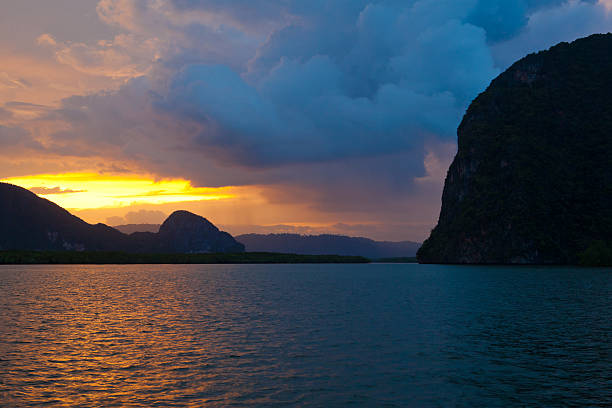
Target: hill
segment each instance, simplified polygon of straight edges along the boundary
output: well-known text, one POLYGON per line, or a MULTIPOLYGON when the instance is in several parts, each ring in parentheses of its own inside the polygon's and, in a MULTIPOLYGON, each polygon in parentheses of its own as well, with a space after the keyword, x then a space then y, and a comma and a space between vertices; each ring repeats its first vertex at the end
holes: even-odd
POLYGON ((128 235, 103 224, 92 225, 71 214, 63 208, 20 187, 0 182, 0 250, 69 251, 117 251, 147 253, 199 253, 222 252, 244 252, 244 246, 233 239, 230 234, 219 230, 205 218, 185 211, 178 211, 170 215, 162 225, 157 233, 140 232, 128 235))
POLYGON ((414 257, 420 244, 408 241, 396 242, 375 241, 367 238, 342 236, 338 235, 310 235, 288 234, 246 234, 237 236, 237 240, 245 245, 247 251, 289 253, 311 255, 317 255, 334 254, 348 256, 361 256, 371 259, 409 257, 414 257))
POLYGON ((574 264, 592 247, 605 248, 612 238, 612 34, 605 34, 557 45, 549 50, 530 55, 517 62, 492 82, 486 91, 474 100, 458 128, 458 152, 447 174, 438 224, 418 252, 418 261, 429 263, 574 264))
POLYGON ((66 250, 111 250, 118 247, 129 245, 127 236, 114 229, 103 224, 91 225, 82 220, 50 201, 40 198, 33 193, 20 187, 0 182, 0 249, 66 250))

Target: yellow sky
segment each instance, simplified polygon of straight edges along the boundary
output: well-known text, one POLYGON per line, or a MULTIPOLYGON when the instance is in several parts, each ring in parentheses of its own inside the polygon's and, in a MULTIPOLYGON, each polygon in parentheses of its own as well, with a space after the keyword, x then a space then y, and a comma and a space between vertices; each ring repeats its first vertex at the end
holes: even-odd
MULTIPOLYGON (((88 172, 80 173, 46 174, 6 178, 0 181, 21 186, 65 208, 75 215, 90 223, 102 222, 111 225, 138 223, 160 224, 168 215, 177 210, 186 210, 204 216, 216 225, 235 235, 253 232, 267 233, 271 232, 326 233, 352 234, 335 226, 338 221, 335 215, 322 213, 310 207, 307 203, 295 204, 272 202, 266 197, 265 186, 213 187, 193 187, 189 181, 182 179, 156 179, 151 175, 111 175, 88 172), (136 214, 137 221, 130 221, 129 214, 136 214)), ((364 224, 359 218, 352 218, 353 214, 347 213, 343 216, 350 222, 364 224)), ((427 224, 412 226, 419 229, 430 228, 427 224)), ((401 231, 397 236, 398 241, 402 236, 401 231)), ((364 235, 366 231, 352 235, 364 235)), ((378 238, 386 238, 387 233, 378 238)))
POLYGON ((90 173, 69 173, 67 174, 51 174, 9 178, 1 181, 21 186, 31 190, 41 196, 65 208, 77 210, 114 207, 124 207, 139 204, 160 204, 190 201, 215 200, 222 200, 236 197, 232 187, 210 188, 193 187, 188 180, 172 179, 155 180, 146 175, 112 176, 90 173))
POLYGON ((266 199, 261 186, 195 187, 186 179, 163 179, 155 180, 154 176, 145 174, 111 175, 88 172, 76 172, 60 174, 42 174, 19 177, 9 177, 0 181, 21 186, 57 204, 90 223, 109 223, 114 225, 129 222, 116 220, 131 212, 143 212, 157 214, 137 223, 161 223, 164 217, 159 218, 160 213, 166 216, 176 210, 187 210, 206 217, 214 223, 240 225, 285 223, 298 226, 301 222, 316 226, 320 215, 303 206, 297 207, 271 203, 266 199))

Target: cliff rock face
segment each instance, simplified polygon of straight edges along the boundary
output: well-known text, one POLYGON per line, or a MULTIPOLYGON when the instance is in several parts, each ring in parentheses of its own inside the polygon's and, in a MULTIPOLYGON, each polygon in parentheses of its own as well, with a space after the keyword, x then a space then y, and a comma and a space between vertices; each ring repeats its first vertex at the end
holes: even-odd
POLYGON ((546 51, 530 55, 516 63, 492 82, 488 89, 473 101, 458 129, 458 152, 448 172, 444 188, 439 222, 417 254, 419 261, 425 263, 496 263, 507 264, 550 263, 563 264, 576 262, 579 253, 597 241, 612 240, 612 34, 589 36, 571 43, 562 43, 546 51))
POLYGON ((212 224, 204 218, 185 211, 178 211, 172 214, 160 228, 159 233, 140 232, 127 235, 115 229, 102 224, 91 225, 51 202, 37 196, 33 193, 20 187, 0 182, 0 250, 113 251, 151 253, 197 253, 220 252, 244 252, 244 246, 236 241, 230 234, 220 231, 212 224))

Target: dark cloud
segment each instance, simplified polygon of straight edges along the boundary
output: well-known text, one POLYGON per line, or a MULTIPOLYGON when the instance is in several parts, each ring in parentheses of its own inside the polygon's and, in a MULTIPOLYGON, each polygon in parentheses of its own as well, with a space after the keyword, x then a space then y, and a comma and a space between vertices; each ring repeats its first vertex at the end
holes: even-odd
POLYGON ((442 21, 441 25, 422 25, 423 10, 380 3, 357 7, 353 3, 341 20, 330 21, 328 16, 306 15, 313 25, 292 24, 273 34, 249 63, 248 71, 240 73, 221 65, 189 65, 174 76, 162 109, 177 116, 202 124, 202 131, 194 140, 196 144, 221 154, 228 163, 262 167, 299 163, 334 161, 349 157, 376 156, 418 149, 425 136, 433 134, 443 139, 452 139, 457 124, 467 104, 497 74, 486 43, 486 35, 482 29, 454 19, 444 20, 440 16, 431 17, 442 21))
POLYGON ((9 111, 0 107, 0 120, 4 120, 12 118, 12 113, 9 111))
POLYGON ((0 151, 0 155, 6 156, 9 155, 14 156, 15 154, 24 153, 32 151, 43 151, 44 147, 36 140, 34 138, 30 132, 20 127, 13 127, 0 125, 0 146, 2 146, 2 150, 0 151))
MULTIPOLYGON (((520 33, 523 28, 527 26, 530 16, 535 12, 564 4, 567 1, 561 0, 478 0, 475 5, 471 10, 467 18, 468 22, 484 29, 490 42, 497 42, 509 39, 520 33)), ((584 3, 596 3, 598 0, 585 0, 584 3)))
POLYGON ((494 45, 491 51, 498 65, 505 68, 527 54, 548 48, 562 41, 569 41, 595 33, 604 33, 612 30, 612 16, 603 4, 595 4, 595 2, 577 1, 570 1, 562 4, 558 7, 551 9, 540 9, 531 15, 527 24, 520 33, 504 42, 494 45))
POLYGON ((19 145, 23 145, 24 141, 30 141, 30 134, 26 130, 19 128, 9 127, 0 125, 0 141, 2 141, 2 145, 7 147, 12 146, 19 145))
MULTIPOLYGON (((510 41, 529 27, 531 13, 553 12, 550 7, 565 6, 563 1, 470 1, 446 2, 422 0, 410 2, 387 1, 313 2, 308 7, 302 2, 252 2, 245 8, 258 7, 265 13, 243 14, 245 9, 234 2, 200 1, 173 1, 176 9, 212 11, 256 24, 267 16, 283 17, 287 23, 271 34, 242 71, 220 64, 187 64, 171 77, 170 85, 157 107, 167 114, 198 125, 201 130, 192 138, 193 148, 225 165, 265 169, 307 163, 342 162, 346 159, 402 154, 409 160, 422 160, 422 141, 431 136, 440 140, 453 140, 458 123, 468 104, 499 72, 491 52, 491 42, 510 41)), ((415 165, 409 176, 422 176, 422 166, 415 165)), ((584 7, 595 8, 592 4, 584 3, 584 7)))
MULTIPOLYGON (((529 52, 580 36, 612 29, 612 22, 603 5, 588 1, 540 0, 337 0, 333 1, 271 0, 169 0, 152 3, 144 0, 102 0, 97 8, 103 20, 125 30, 133 38, 153 38, 161 48, 144 76, 127 81, 119 90, 65 99, 61 108, 49 114, 46 119, 70 124, 51 136, 47 146, 58 154, 101 155, 129 161, 161 175, 186 177, 196 184, 209 186, 259 184, 270 186, 269 200, 307 203, 324 211, 377 213, 380 219, 415 210, 432 222, 438 207, 443 171, 432 173, 426 160, 449 164, 457 125, 470 102, 507 64, 529 52)), ((418 216, 409 214, 403 219, 406 223, 418 216)))

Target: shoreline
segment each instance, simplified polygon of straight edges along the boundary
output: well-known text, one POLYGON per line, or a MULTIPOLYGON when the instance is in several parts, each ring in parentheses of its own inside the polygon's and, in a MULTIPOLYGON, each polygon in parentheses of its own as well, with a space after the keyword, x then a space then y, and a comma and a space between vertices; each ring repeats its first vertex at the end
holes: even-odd
POLYGON ((0 251, 0 265, 58 265, 62 264, 71 265, 107 265, 114 264, 118 265, 139 264, 311 264, 315 263, 328 264, 337 263, 356 264, 371 263, 369 259, 357 256, 319 255, 306 255, 254 252, 237 253, 173 254, 138 253, 114 252, 100 252, 86 251, 82 252, 68 251, 0 251))

